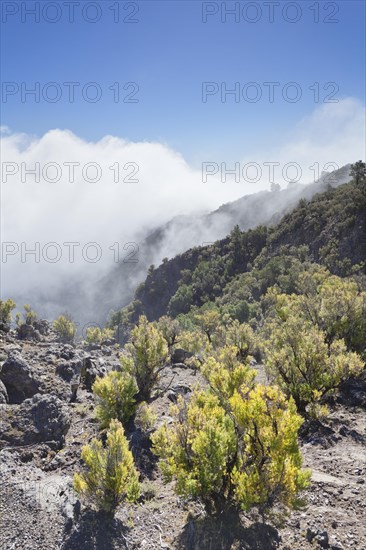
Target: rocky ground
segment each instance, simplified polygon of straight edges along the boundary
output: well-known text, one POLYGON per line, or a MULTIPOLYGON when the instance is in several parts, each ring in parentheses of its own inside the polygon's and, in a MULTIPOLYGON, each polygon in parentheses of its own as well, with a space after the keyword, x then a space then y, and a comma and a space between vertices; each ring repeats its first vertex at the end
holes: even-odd
MULTIPOLYGON (((295 550, 320 548, 364 550, 366 546, 366 385, 362 380, 349 383, 330 405, 330 415, 326 422, 313 424, 302 431, 301 444, 305 465, 312 469, 312 482, 305 494, 302 508, 281 519, 277 517, 264 523, 255 513, 244 515, 230 508, 219 514, 209 515, 198 503, 184 502, 176 497, 171 486, 163 484, 150 449, 148 436, 131 424, 127 432, 141 476, 142 495, 138 504, 121 506, 114 520, 107 520, 99 514, 83 507, 72 489, 72 475, 81 468, 80 455, 81 447, 98 433, 98 427, 94 417, 94 403, 91 387, 96 376, 118 367, 119 348, 108 341, 104 346, 75 346, 59 343, 46 323, 41 323, 36 330, 22 335, 22 340, 13 332, 0 334, 0 464, 1 486, 0 515, 1 519, 0 546, 3 550, 98 549, 190 549, 194 550, 269 549, 295 550)), ((158 422, 169 418, 169 407, 179 393, 188 394, 195 384, 204 384, 198 373, 182 363, 166 366, 160 383, 161 391, 152 404, 158 416, 158 422)), ((263 379, 264 375, 259 367, 258 378, 263 379)))

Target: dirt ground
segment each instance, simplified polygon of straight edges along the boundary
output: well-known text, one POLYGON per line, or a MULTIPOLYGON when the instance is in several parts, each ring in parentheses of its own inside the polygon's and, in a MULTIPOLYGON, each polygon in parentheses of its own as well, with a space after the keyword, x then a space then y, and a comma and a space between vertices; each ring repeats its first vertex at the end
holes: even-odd
MULTIPOLYGON (((365 406, 366 384, 360 383, 348 388, 330 404, 330 414, 326 422, 315 424, 301 434, 301 447, 304 458, 304 466, 312 470, 311 485, 304 494, 304 506, 286 517, 264 522, 253 513, 244 514, 230 508, 219 514, 208 514, 199 503, 184 502, 174 494, 173 485, 165 485, 162 481, 147 435, 132 426, 127 433, 141 474, 142 496, 138 504, 121 506, 113 520, 109 520, 97 513, 86 509, 81 505, 72 489, 72 475, 80 469, 80 448, 97 434, 98 426, 94 417, 94 402, 92 394, 84 388, 79 389, 76 402, 68 404, 71 424, 62 449, 52 449, 45 443, 19 447, 4 447, 0 452, 1 495, 0 510, 1 518, 0 547, 5 550, 22 549, 26 550, 161 549, 209 550, 270 549, 294 550, 319 548, 365 550, 366 546, 366 411, 365 406)), ((44 391, 62 394, 52 361, 45 362, 45 349, 30 343, 20 345, 23 358, 33 363, 45 375, 44 391)), ((169 387, 183 392, 205 383, 194 370, 183 366, 169 366, 164 370, 160 385, 163 390, 169 387)), ((169 423, 169 408, 174 397, 168 389, 151 403, 158 416, 157 425, 165 418, 169 423)), ((93 352, 96 359, 102 358, 108 368, 118 360, 118 351, 113 349, 105 356, 103 349, 93 352)), ((259 369, 259 380, 264 381, 263 371, 259 369)), ((6 343, 3 341, 3 351, 6 355, 6 343)), ((3 405, 3 415, 6 408, 15 405, 3 405)))

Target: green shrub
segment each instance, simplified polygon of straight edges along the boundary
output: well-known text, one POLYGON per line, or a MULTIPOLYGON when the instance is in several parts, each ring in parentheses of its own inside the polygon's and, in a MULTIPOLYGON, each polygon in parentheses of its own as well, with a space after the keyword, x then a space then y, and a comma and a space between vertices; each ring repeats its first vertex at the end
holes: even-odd
POLYGON ((60 315, 53 323, 53 327, 56 332, 61 339, 66 342, 71 342, 74 340, 76 333, 76 326, 71 319, 64 315, 60 315))
POLYGON ((11 299, 9 299, 5 301, 0 300, 0 330, 7 331, 10 329, 10 324, 12 320, 12 311, 16 306, 15 302, 11 299))
POLYGON ((74 474, 74 488, 81 497, 94 506, 113 516, 117 507, 123 500, 134 501, 139 497, 140 489, 138 478, 138 473, 134 465, 134 461, 122 426, 117 420, 111 420, 105 448, 99 439, 93 439, 90 445, 83 446, 81 455, 86 467, 84 472, 74 474))
POLYGON ((249 355, 254 355, 256 352, 256 338, 253 330, 249 324, 245 323, 241 323, 240 324, 238 320, 234 320, 227 329, 226 334, 226 344, 236 347, 237 353, 241 360, 245 361, 249 355))
POLYGON ((208 357, 201 366, 201 371, 207 380, 214 393, 219 396, 221 403, 225 407, 228 399, 244 384, 252 387, 256 373, 250 366, 239 361, 238 356, 237 347, 233 346, 227 346, 216 351, 214 356, 208 357))
POLYGON ((32 310, 31 306, 28 304, 26 304, 22 307, 24 307, 24 312, 23 314, 25 323, 28 325, 33 325, 37 318, 37 316, 34 310, 32 310))
POLYGON ((155 423, 157 419, 157 415, 151 406, 147 405, 144 401, 137 407, 134 423, 135 421, 135 426, 145 432, 149 431, 153 428, 155 423))
POLYGON ((174 480, 177 494, 187 497, 232 501, 247 510, 256 505, 263 511, 277 501, 289 506, 294 506, 298 494, 307 484, 309 473, 301 469, 302 461, 297 441, 297 434, 302 421, 292 400, 288 401, 279 389, 264 386, 250 387, 242 386, 239 391, 235 391, 223 407, 218 396, 209 391, 196 391, 188 404, 181 397, 171 413, 176 421, 170 425, 165 424, 152 435, 153 450, 160 458, 159 465, 166 481, 174 480))
POLYGON ((161 332, 167 343, 169 351, 174 347, 174 345, 178 343, 180 332, 181 334, 181 329, 180 325, 178 321, 167 316, 163 316, 158 320, 157 325, 157 329, 161 332))
POLYGON ((138 390, 134 379, 128 374, 116 371, 112 371, 102 378, 98 376, 94 383, 92 389, 97 399, 96 415, 102 428, 108 427, 112 419, 116 419, 125 424, 135 412, 135 397, 138 390))
POLYGON ((106 340, 110 340, 114 338, 114 331, 115 330, 106 328, 102 329, 98 327, 88 327, 86 331, 86 339, 87 343, 92 344, 100 344, 104 341, 106 340))
POLYGON ((149 400, 153 388, 158 381, 161 370, 164 368, 168 357, 168 347, 163 335, 153 324, 148 322, 146 316, 141 316, 138 324, 131 332, 130 342, 125 347, 125 352, 121 357, 122 370, 135 378, 138 387, 140 400, 149 400))
POLYGON ((293 397, 300 413, 315 413, 322 397, 335 389, 352 375, 360 374, 363 368, 363 363, 360 357, 354 352, 347 352, 344 340, 335 340, 329 345, 326 341, 326 334, 317 327, 298 317, 290 314, 283 322, 272 321, 267 328, 269 336, 264 345, 265 365, 269 375, 285 392, 289 396, 293 397))

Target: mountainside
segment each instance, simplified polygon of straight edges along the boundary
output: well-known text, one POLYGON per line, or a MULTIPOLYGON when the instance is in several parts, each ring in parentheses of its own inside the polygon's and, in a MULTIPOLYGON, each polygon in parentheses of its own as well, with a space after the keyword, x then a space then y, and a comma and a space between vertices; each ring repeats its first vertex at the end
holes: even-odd
POLYGON ((336 187, 349 181, 350 163, 330 173, 323 173, 319 180, 308 185, 298 184, 290 184, 287 189, 275 192, 263 191, 245 196, 235 201, 223 205, 212 213, 199 216, 180 216, 153 231, 146 237, 140 239, 136 245, 137 253, 131 260, 127 259, 112 269, 96 286, 96 292, 91 310, 98 311, 104 317, 110 310, 127 305, 133 297, 135 287, 144 280, 150 265, 159 265, 164 258, 172 258, 193 247, 204 245, 226 237, 236 224, 244 231, 259 225, 272 225, 278 222, 284 214, 294 208, 301 198, 309 200, 317 193, 324 192, 329 186, 336 187))
MULTIPOLYGON (((111 311, 127 305, 132 299, 136 288, 146 277, 150 264, 159 265, 164 258, 173 258, 192 247, 204 245, 225 237, 236 224, 243 230, 247 230, 261 224, 270 225, 277 223, 282 216, 293 208, 302 197, 309 199, 316 193, 324 191, 329 185, 336 187, 349 179, 350 165, 347 165, 331 173, 324 173, 318 181, 307 185, 292 183, 285 189, 276 192, 264 191, 244 196, 237 200, 223 205, 213 212, 200 215, 179 216, 156 228, 142 227, 137 235, 118 234, 118 219, 112 222, 116 227, 116 239, 119 243, 120 253, 114 264, 111 251, 106 244, 106 251, 100 264, 83 265, 80 270, 68 275, 67 284, 57 274, 51 292, 48 287, 44 288, 40 285, 36 285, 32 294, 32 302, 36 309, 48 318, 62 311, 69 313, 81 326, 88 324, 103 324, 111 311), (108 264, 102 265, 105 257, 108 264)), ((16 299, 17 303, 26 303, 29 299, 26 289, 18 288, 16 299)))
POLYGON ((253 266, 262 268, 269 264, 272 258, 279 255, 294 254, 290 252, 291 248, 302 248, 300 255, 303 261, 317 262, 327 267, 335 274, 346 275, 352 271, 352 266, 359 266, 359 270, 364 270, 366 255, 366 212, 365 189, 351 182, 316 195, 309 202, 304 198, 300 199, 297 207, 283 217, 277 225, 270 227, 259 226, 246 232, 241 232, 238 227, 228 237, 209 246, 193 248, 169 261, 165 260, 157 269, 151 269, 145 281, 137 289, 134 302, 124 310, 124 314, 120 319, 136 322, 138 315, 145 313, 150 321, 168 313, 173 314, 186 313, 192 305, 200 306, 209 300, 213 300, 222 294, 226 285, 237 275, 251 270, 253 266))

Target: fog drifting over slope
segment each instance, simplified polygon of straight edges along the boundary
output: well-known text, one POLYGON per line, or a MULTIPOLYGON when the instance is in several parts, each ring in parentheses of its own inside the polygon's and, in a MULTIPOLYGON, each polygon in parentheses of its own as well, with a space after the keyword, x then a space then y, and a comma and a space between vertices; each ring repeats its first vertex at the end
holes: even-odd
MULTIPOLYGON (((182 214, 193 216, 216 209, 221 204, 270 187, 269 170, 263 163, 278 162, 275 181, 283 185, 282 168, 287 163, 297 163, 302 169, 301 183, 314 182, 314 171, 309 168, 318 162, 320 171, 327 166, 329 170, 364 157, 365 146, 365 108, 352 98, 320 106, 269 152, 262 151, 240 160, 240 168, 250 162, 260 164, 262 175, 258 181, 250 183, 242 178, 237 182, 230 178, 224 183, 219 173, 208 177, 204 184, 201 167, 192 168, 180 154, 163 144, 146 142, 132 143, 117 137, 107 136, 95 143, 83 141, 68 130, 52 129, 40 138, 14 133, 4 127, 1 143, 2 173, 2 221, 1 298, 11 297, 20 304, 28 302, 42 315, 52 318, 65 309, 84 322, 99 320, 100 316, 93 298, 97 292, 100 279, 127 259, 126 280, 116 293, 110 290, 117 307, 130 298, 133 287, 143 276, 146 264, 133 243, 139 243, 150 232, 182 214), (40 181, 25 171, 34 169, 39 162, 40 181), (25 252, 37 249, 36 256, 25 252)), ((221 221, 218 217, 208 229, 200 233, 200 225, 193 224, 188 241, 180 238, 178 229, 167 234, 168 241, 157 249, 148 251, 149 263, 160 263, 164 249, 172 256, 188 246, 218 239, 222 232, 221 221)), ((226 158, 201 160, 220 165, 226 158)), ((248 170, 248 178, 255 179, 255 171, 248 170)), ((256 216, 252 214, 250 226, 256 226, 256 216)), ((288 174, 291 178, 295 172, 290 170, 288 174)), ((234 167, 227 163, 228 170, 234 167)))

